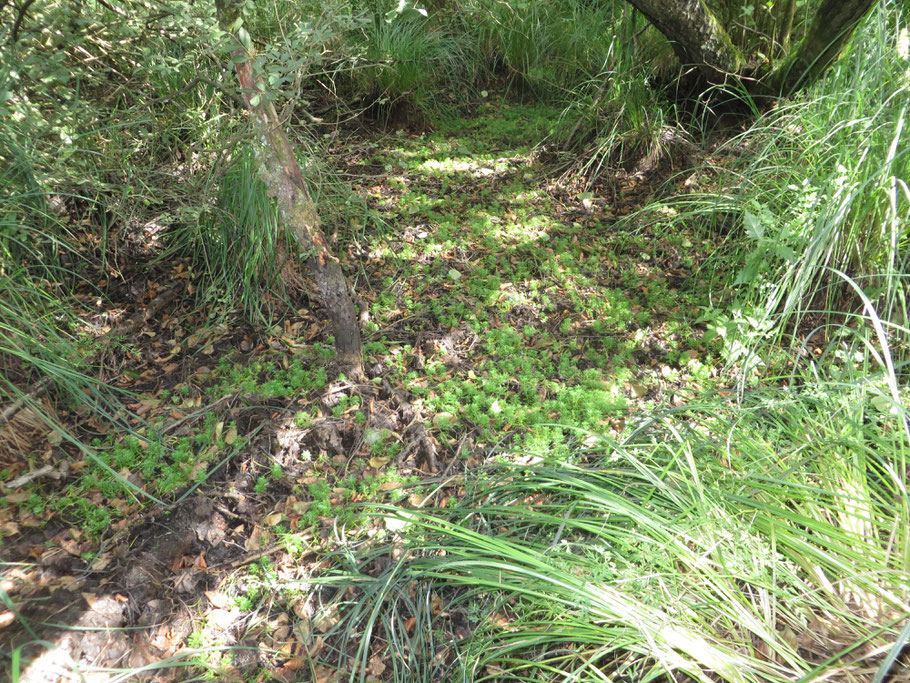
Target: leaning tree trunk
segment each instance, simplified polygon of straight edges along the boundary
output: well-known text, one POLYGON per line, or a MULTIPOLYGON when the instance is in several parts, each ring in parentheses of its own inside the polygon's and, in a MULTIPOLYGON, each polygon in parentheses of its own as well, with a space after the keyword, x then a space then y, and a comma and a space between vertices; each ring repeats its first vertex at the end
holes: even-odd
POLYGON ((805 36, 790 56, 786 59, 763 80, 766 88, 776 93, 790 94, 815 82, 829 66, 837 60, 847 46, 858 24, 875 3, 875 0, 824 0, 816 12, 805 36))
MULTIPOLYGON (((842 53, 859 22, 874 4, 876 0, 823 0, 815 11, 807 32, 790 56, 773 66, 766 61, 759 66, 759 59, 749 64, 749 58, 734 43, 729 33, 703 0, 627 0, 638 10, 668 39, 681 63, 697 67, 702 78, 708 84, 723 84, 732 78, 740 81, 750 93, 758 95, 788 95, 815 82, 842 53)), ((793 19, 792 14, 795 4, 791 1, 784 15, 781 36, 788 42, 793 19)))
POLYGON ((664 35, 671 44, 681 64, 696 66, 706 82, 714 84, 723 83, 731 76, 740 77, 744 64, 743 57, 718 19, 702 0, 627 0, 640 12, 664 35))
MULTIPOLYGON (((307 268, 316 286, 318 295, 331 317, 335 327, 336 350, 338 363, 354 379, 362 379, 362 344, 358 320, 348 284, 338 260, 331 252, 319 224, 318 212, 306 185, 292 147, 273 105, 264 98, 265 88, 262 80, 254 74, 247 49, 239 48, 232 52, 236 72, 245 103, 253 116, 254 125, 261 140, 260 172, 271 193, 276 197, 280 213, 285 224, 289 228, 305 255, 307 268)), ((236 0, 216 0, 219 22, 223 30, 229 32, 238 14, 236 0)))

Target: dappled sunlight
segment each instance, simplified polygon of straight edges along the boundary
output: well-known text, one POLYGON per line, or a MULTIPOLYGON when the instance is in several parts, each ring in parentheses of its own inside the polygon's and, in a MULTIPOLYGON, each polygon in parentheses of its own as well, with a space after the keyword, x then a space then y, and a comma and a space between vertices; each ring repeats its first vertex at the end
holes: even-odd
POLYGON ((910 668, 910 537, 907 296, 907 16, 898 1, 847 3, 854 19, 827 22, 802 0, 700 14, 705 3, 476 0, 170 3, 173 11, 117 0, 88 3, 0 2, 0 625, 0 675, 14 683, 159 681, 363 683, 689 681, 743 683, 819 680, 884 683, 910 668), (652 4, 671 25, 683 11, 712 41, 648 21, 652 4))

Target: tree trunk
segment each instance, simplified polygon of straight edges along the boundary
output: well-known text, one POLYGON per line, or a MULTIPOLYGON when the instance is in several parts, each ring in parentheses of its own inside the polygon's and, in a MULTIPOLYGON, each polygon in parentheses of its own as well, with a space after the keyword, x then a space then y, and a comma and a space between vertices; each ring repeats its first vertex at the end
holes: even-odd
MULTIPOLYGON (((794 51, 776 67, 750 71, 747 57, 733 42, 728 32, 702 0, 627 0, 639 11, 668 39, 681 63, 696 66, 707 84, 722 84, 732 77, 741 81, 752 94, 774 96, 790 94, 815 82, 842 53, 859 22, 874 4, 876 0, 823 0, 815 12, 807 33, 794 51)), ((796 3, 791 0, 780 20, 783 24, 777 33, 784 43, 788 42, 796 3)))
POLYGON ((796 0, 786 0, 784 8, 780 15, 781 19, 781 23, 776 32, 775 37, 775 50, 789 51, 790 40, 794 24, 796 8, 796 0))
MULTIPOLYGON (((319 216, 303 177, 292 147, 273 105, 264 99, 265 89, 262 82, 254 74, 247 50, 240 48, 231 53, 235 63, 235 69, 245 102, 253 117, 254 126, 262 141, 260 169, 264 181, 277 200, 280 214, 306 256, 306 265, 317 289, 317 293, 333 321, 335 329, 337 360, 342 369, 355 379, 363 379, 362 358, 362 343, 358 321, 350 291, 339 262, 330 251, 327 241, 319 226, 319 216), (250 100, 257 92, 260 99, 255 106, 250 100)), ((216 0, 219 20, 223 30, 229 31, 237 15, 235 0, 216 0)))
POLYGON ((849 42, 858 24, 875 3, 875 0, 824 0, 816 11, 807 33, 793 53, 766 77, 763 81, 768 89, 776 93, 788 95, 815 82, 831 64, 839 58, 849 42))
POLYGON ((696 65, 705 81, 713 84, 724 83, 729 76, 740 76, 744 66, 744 59, 719 21, 702 0, 627 0, 640 12, 669 40, 682 65, 696 65))

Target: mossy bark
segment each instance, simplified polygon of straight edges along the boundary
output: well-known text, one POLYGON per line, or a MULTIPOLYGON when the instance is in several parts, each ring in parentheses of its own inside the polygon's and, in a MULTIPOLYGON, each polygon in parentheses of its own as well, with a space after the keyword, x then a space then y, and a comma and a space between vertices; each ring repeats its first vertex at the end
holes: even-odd
MULTIPOLYGON (((736 80, 742 83, 747 91, 755 95, 788 95, 815 82, 844 51, 860 21, 874 4, 876 0, 823 0, 813 13, 804 37, 789 55, 775 64, 759 55, 747 55, 734 41, 729 31, 702 0, 627 0, 640 12, 668 39, 682 64, 695 66, 705 83, 714 85, 736 80)), ((781 4, 782 10, 776 14, 778 25, 769 28, 774 44, 774 51, 787 49, 794 21, 795 1, 781 4)), ((721 16, 732 16, 742 9, 743 3, 726 0, 721 3, 721 16)))
POLYGON ((858 24, 875 3, 875 0, 823 0, 813 17, 807 32, 794 51, 776 68, 761 80, 767 90, 782 94, 790 94, 815 82, 844 52, 858 24))
POLYGON ((669 40, 682 65, 695 65, 708 83, 722 83, 732 76, 740 76, 745 63, 743 56, 733 43, 730 37, 717 18, 702 0, 628 0, 642 14, 669 40))

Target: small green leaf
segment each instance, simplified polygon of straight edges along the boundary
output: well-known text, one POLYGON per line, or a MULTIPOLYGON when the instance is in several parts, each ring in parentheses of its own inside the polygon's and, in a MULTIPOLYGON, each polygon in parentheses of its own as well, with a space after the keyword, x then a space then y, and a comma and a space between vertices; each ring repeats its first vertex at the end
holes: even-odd
POLYGON ((744 267, 737 276, 734 285, 744 284, 753 281, 758 274, 764 255, 764 250, 758 250, 750 254, 744 267))
POLYGON ((793 249, 788 246, 784 245, 777 245, 775 248, 775 253, 781 258, 789 263, 792 263, 796 261, 797 257, 793 249))
POLYGON ((747 210, 744 217, 745 228, 747 235, 755 241, 761 241, 764 237, 765 231, 765 227, 760 217, 747 210))
POLYGON ((243 47, 247 50, 251 50, 251 38, 247 30, 242 28, 237 31, 237 36, 239 41, 243 47))

